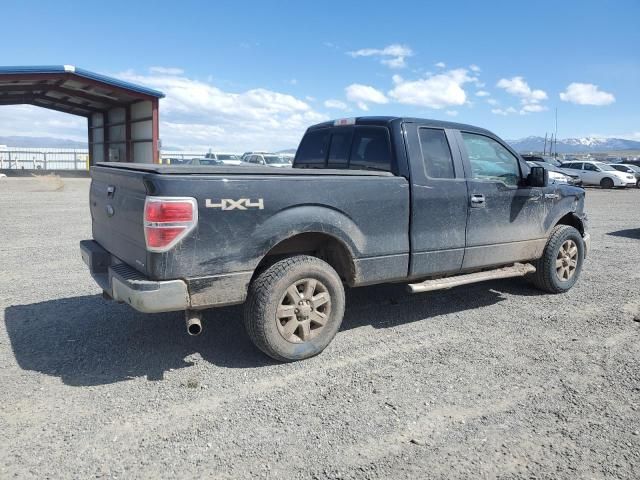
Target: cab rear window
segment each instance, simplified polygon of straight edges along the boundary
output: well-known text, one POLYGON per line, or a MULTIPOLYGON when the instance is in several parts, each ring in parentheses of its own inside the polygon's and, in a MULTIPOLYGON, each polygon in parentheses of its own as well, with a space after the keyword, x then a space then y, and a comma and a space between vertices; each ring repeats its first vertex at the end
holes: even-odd
POLYGON ((329 168, 370 169, 386 171, 393 171, 393 160, 388 129, 384 127, 374 126, 342 126, 338 127, 314 130, 306 134, 299 146, 293 166, 300 168, 329 168))

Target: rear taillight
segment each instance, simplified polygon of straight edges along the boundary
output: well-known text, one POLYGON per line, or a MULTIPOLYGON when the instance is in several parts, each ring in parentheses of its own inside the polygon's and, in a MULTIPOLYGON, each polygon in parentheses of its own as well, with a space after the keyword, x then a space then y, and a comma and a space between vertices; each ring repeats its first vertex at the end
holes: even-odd
POLYGON ((145 202, 144 215, 144 228, 147 251, 158 252, 164 252, 170 249, 185 237, 197 224, 197 202, 194 198, 186 197, 147 197, 145 202))

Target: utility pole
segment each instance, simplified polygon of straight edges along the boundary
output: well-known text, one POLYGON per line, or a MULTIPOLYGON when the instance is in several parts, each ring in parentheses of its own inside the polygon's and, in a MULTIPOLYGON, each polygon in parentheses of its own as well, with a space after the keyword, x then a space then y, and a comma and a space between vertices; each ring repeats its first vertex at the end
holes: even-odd
POLYGON ((557 159, 557 140, 558 122, 558 111, 556 106, 555 111, 555 156, 557 159))
POLYGON ((546 155, 547 138, 547 132, 545 132, 545 138, 544 142, 543 155, 546 155))

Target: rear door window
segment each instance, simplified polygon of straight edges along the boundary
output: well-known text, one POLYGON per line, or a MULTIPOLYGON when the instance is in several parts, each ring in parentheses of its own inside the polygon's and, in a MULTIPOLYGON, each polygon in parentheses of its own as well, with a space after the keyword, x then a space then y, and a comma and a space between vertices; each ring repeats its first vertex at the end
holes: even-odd
POLYGON ((453 162, 450 147, 443 129, 420 128, 419 133, 420 143, 426 175, 431 178, 436 179, 451 179, 455 178, 453 162))

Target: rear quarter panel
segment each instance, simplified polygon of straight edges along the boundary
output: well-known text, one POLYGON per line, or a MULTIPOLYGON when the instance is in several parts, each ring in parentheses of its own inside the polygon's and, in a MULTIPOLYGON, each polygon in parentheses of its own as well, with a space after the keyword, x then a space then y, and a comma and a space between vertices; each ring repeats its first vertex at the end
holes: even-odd
POLYGON ((192 196, 198 200, 199 220, 198 228, 170 252, 149 255, 149 275, 156 279, 185 278, 239 272, 252 271, 271 248, 281 241, 300 233, 319 232, 334 236, 345 244, 356 260, 397 255, 407 255, 409 250, 409 184, 403 177, 279 176, 260 175, 200 176, 150 175, 147 180, 153 185, 153 195, 166 196, 192 196), (242 203, 246 209, 236 208, 207 207, 207 199, 211 205, 220 205, 225 199, 235 201, 248 198, 253 206, 262 200, 263 209, 242 203))

